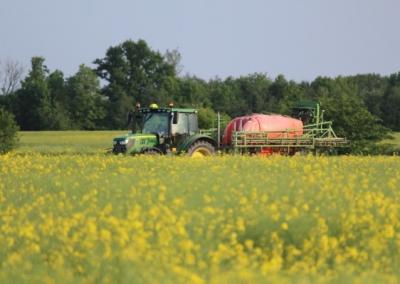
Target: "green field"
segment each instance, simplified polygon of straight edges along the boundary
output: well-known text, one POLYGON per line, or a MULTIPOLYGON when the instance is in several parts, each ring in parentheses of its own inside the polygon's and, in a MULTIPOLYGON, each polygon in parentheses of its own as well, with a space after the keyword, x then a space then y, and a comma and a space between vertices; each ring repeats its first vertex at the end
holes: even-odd
MULTIPOLYGON (((99 154, 106 153, 112 146, 112 139, 119 135, 126 134, 129 130, 121 130, 117 131, 36 131, 23 131, 19 132, 19 145, 16 151, 18 153, 30 153, 53 154, 99 154)), ((378 144, 388 144, 394 147, 394 149, 400 149, 400 132, 394 132, 392 135, 393 139, 385 139, 378 144)))
POLYGON ((352 156, 330 157, 299 156, 291 157, 274 156, 270 157, 227 156, 198 159, 187 157, 129 156, 104 155, 104 149, 111 146, 112 137, 125 132, 21 132, 21 147, 15 152, 0 157, 0 283, 400 283, 400 191, 400 157, 358 157, 352 156))
POLYGON ((108 149, 112 147, 112 140, 115 136, 127 133, 129 131, 124 131, 42 131, 38 132, 30 131, 25 131, 19 132, 19 146, 17 150, 18 153, 33 153, 56 154, 87 154, 104 153, 108 149))
POLYGON ((400 148, 400 132, 395 132, 390 135, 394 138, 392 139, 386 139, 381 142, 383 144, 389 144, 394 146, 400 148))

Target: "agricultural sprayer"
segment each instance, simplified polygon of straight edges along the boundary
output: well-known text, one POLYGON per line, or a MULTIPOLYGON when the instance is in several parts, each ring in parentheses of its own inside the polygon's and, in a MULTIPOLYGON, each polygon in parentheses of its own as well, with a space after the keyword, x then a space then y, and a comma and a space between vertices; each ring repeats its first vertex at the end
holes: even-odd
POLYGON ((269 155, 275 153, 290 155, 300 152, 312 152, 329 151, 348 146, 346 139, 337 136, 332 128, 332 121, 324 121, 324 111, 320 109, 320 103, 309 101, 298 102, 293 108, 291 117, 277 114, 253 114, 235 118, 230 121, 222 132, 220 115, 218 115, 216 128, 205 130, 198 129, 198 119, 197 110, 186 108, 176 108, 171 105, 166 108, 159 108, 157 104, 152 104, 147 108, 141 108, 138 103, 136 110, 129 115, 129 121, 132 126, 132 131, 125 135, 114 138, 113 143, 113 153, 138 154, 183 154, 191 156, 213 156, 217 151, 236 154, 254 154, 269 155))

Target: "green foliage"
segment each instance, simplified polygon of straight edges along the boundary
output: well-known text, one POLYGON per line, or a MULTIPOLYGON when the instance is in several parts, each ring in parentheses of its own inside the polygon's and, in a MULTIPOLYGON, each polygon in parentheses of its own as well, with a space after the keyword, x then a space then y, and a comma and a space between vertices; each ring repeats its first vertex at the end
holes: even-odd
POLYGON ((210 98, 212 103, 215 110, 220 112, 224 112, 234 117, 248 112, 247 102, 245 98, 246 96, 245 94, 241 93, 239 84, 237 84, 237 80, 231 77, 229 77, 223 81, 219 79, 214 79, 209 82, 209 86, 210 98))
POLYGON ((209 97, 208 87, 207 83, 203 80, 196 77, 186 76, 182 78, 179 78, 177 82, 178 88, 177 92, 174 92, 174 96, 173 99, 176 104, 177 105, 181 106, 194 107, 198 108, 210 106, 211 104, 209 97))
POLYGON ((389 85, 385 93, 384 93, 382 102, 381 106, 382 118, 385 124, 386 125, 393 130, 398 131, 400 130, 400 73, 390 75, 389 81, 389 85))
POLYGON ((336 132, 339 136, 346 137, 354 142, 361 142, 366 140, 373 141, 377 141, 384 138, 388 130, 380 124, 379 119, 370 113, 362 100, 353 95, 357 93, 357 86, 353 84, 344 78, 339 77, 333 80, 328 78, 317 78, 311 85, 311 94, 313 98, 320 101, 323 109, 326 110, 325 115, 325 119, 333 121, 333 125, 336 132))
POLYGON ((111 128, 126 128, 125 115, 132 108, 133 102, 139 102, 145 105, 156 102, 162 105, 167 103, 169 98, 166 94, 165 89, 170 86, 171 81, 175 76, 175 66, 166 62, 161 54, 150 49, 145 41, 141 40, 137 41, 127 40, 121 44, 108 49, 104 58, 93 61, 97 66, 96 71, 97 75, 102 79, 108 82, 103 91, 105 95, 109 98, 108 113, 107 120, 111 128))
POLYGON ((247 76, 243 76, 237 79, 237 84, 240 91, 246 102, 247 107, 248 111, 246 112, 251 112, 255 113, 260 112, 267 110, 272 110, 272 97, 269 92, 269 88, 271 88, 272 82, 265 74, 261 74, 255 73, 247 76))
POLYGON ((348 81, 354 83, 357 87, 357 91, 356 95, 364 101, 365 105, 369 111, 375 116, 382 117, 381 105, 383 101, 383 96, 388 86, 388 81, 386 77, 382 77, 376 74, 367 74, 363 75, 359 75, 352 77, 347 77, 348 81))
POLYGON ((93 130, 97 128, 100 123, 99 123, 105 116, 104 101, 100 92, 100 85, 99 80, 94 72, 89 68, 83 65, 81 65, 78 72, 67 80, 67 87, 69 99, 69 103, 68 107, 74 129, 78 129, 93 130))
MULTIPOLYGON (((218 124, 218 117, 216 112, 211 108, 200 108, 198 111, 198 116, 199 128, 202 129, 206 129, 217 128, 218 124)), ((221 132, 223 133, 224 130, 226 126, 231 119, 232 118, 228 115, 224 113, 220 113, 220 122, 221 132)))
POLYGON ((16 115, 19 126, 20 125, 26 130, 32 130, 51 129, 52 121, 52 113, 50 93, 46 79, 48 73, 48 69, 44 64, 44 58, 40 57, 33 57, 31 61, 31 71, 22 83, 22 87, 17 94, 18 107, 16 115))
POLYGON ((69 99, 64 77, 63 73, 59 69, 50 74, 47 78, 47 82, 50 94, 50 101, 52 109, 52 120, 50 129, 56 130, 63 129, 68 129, 72 128, 72 124, 68 107, 69 99))
POLYGON ((101 94, 99 80, 94 72, 88 67, 81 65, 77 74, 65 80, 63 73, 57 70, 51 73, 44 64, 44 59, 40 57, 34 57, 32 60, 32 70, 22 83, 22 88, 14 94, 9 96, 8 104, 16 116, 18 122, 23 130, 51 130, 74 129, 93 129, 102 128, 103 120, 106 114, 104 109, 105 101, 101 94))
POLYGON ((213 109, 209 108, 200 108, 198 111, 198 118, 199 128, 202 129, 207 129, 215 127, 217 119, 217 115, 213 109))
POLYGON ((8 112, 1 108, 0 109, 0 154, 3 154, 11 150, 16 146, 18 139, 17 132, 19 128, 15 122, 12 114, 8 112))

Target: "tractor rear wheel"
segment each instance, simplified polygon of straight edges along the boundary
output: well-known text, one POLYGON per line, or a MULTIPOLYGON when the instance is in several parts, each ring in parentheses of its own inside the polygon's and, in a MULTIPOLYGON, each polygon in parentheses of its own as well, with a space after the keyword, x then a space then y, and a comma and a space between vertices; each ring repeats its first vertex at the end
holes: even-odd
POLYGON ((194 143, 189 147, 187 152, 188 156, 193 157, 202 157, 211 156, 215 155, 215 150, 214 146, 210 143, 204 140, 200 140, 194 143))

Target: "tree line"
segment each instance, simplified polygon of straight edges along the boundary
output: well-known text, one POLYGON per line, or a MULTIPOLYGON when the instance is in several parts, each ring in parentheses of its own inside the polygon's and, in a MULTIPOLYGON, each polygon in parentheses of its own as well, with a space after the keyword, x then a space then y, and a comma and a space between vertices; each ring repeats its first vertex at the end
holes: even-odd
POLYGON ((262 73, 256 73, 236 78, 230 77, 224 79, 214 78, 207 81, 195 76, 181 75, 180 54, 175 49, 162 54, 158 51, 152 50, 144 40, 133 41, 129 39, 121 44, 108 48, 103 58, 94 59, 94 69, 81 64, 77 73, 67 78, 60 70, 51 71, 46 67, 44 57, 32 57, 30 72, 19 82, 14 81, 21 73, 20 66, 13 66, 14 73, 3 68, 9 76, 3 76, 0 100, 0 107, 12 113, 21 130, 63 130, 126 129, 126 114, 138 102, 145 105, 155 102, 162 106, 172 102, 179 107, 191 107, 200 109, 200 122, 202 127, 210 127, 216 111, 231 117, 251 113, 264 113, 269 112, 289 114, 291 106, 298 100, 309 99, 320 101, 325 113, 325 118, 333 121, 334 128, 338 134, 354 141, 379 141, 391 130, 400 132, 400 73, 385 76, 370 74, 331 78, 319 77, 311 82, 295 82, 280 75, 273 79, 262 73))

